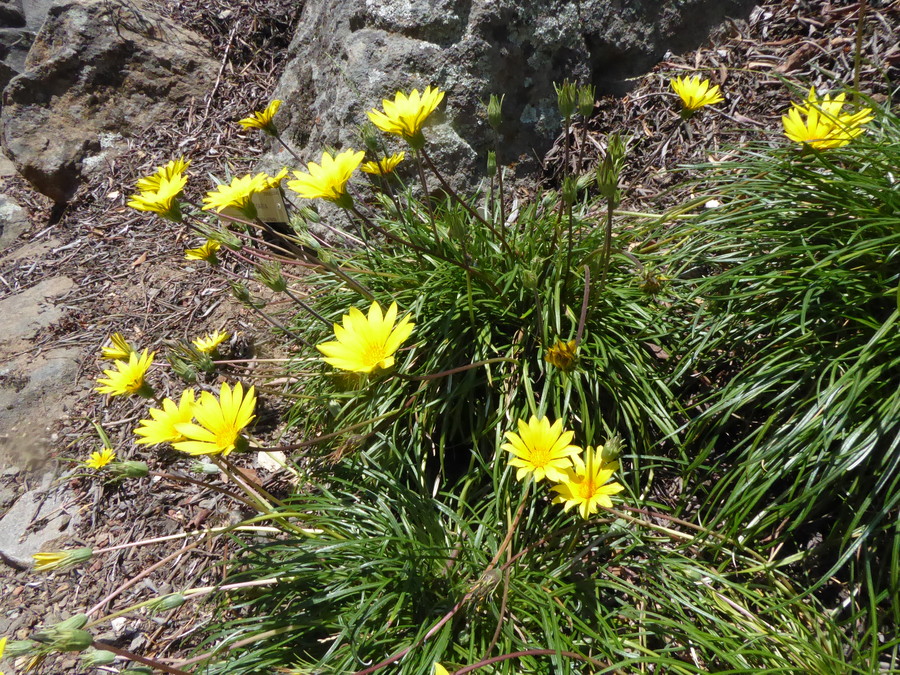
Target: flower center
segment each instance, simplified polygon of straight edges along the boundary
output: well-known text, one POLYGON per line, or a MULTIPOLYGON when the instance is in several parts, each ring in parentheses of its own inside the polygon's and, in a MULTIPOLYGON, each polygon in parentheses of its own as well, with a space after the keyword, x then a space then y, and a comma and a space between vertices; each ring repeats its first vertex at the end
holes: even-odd
POLYGON ((215 431, 216 444, 218 448, 224 449, 228 448, 235 444, 239 431, 232 426, 228 425, 215 431))

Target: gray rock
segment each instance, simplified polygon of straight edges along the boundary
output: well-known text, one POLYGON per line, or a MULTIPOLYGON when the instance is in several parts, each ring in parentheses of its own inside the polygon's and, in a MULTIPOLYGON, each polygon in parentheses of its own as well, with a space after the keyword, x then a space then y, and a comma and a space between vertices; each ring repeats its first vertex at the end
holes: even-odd
POLYGON ((50 299, 68 291, 73 285, 72 280, 65 277, 55 277, 43 280, 34 286, 0 301, 0 316, 4 317, 4 321, 0 324, 0 345, 31 337, 38 331, 51 325, 62 317, 62 311, 51 303, 50 299))
POLYGON ((78 512, 72 496, 63 486, 52 487, 49 473, 40 488, 28 491, 19 498, 0 521, 0 559, 19 570, 32 566, 32 555, 43 550, 48 542, 72 534, 78 519, 78 512))
MULTIPOLYGON (((533 169, 561 129, 553 84, 565 79, 596 84, 599 94, 623 94, 629 87, 628 78, 647 71, 669 50, 687 50, 706 39, 710 30, 727 16, 746 16, 754 3, 750 0, 475 0, 307 0, 288 54, 290 59, 274 95, 285 102, 277 119, 288 137, 305 158, 317 160, 323 147, 361 147, 355 132, 368 110, 397 91, 436 85, 447 91, 444 115, 436 115, 432 123, 441 129, 446 158, 441 167, 460 184, 476 165, 479 171, 494 142, 480 103, 493 93, 506 95, 500 159, 503 163, 518 161, 524 169, 533 169)), ((290 160, 284 152, 273 152, 272 165, 290 160)))
POLYGON ((35 33, 25 28, 15 28, 1 27, 0 32, 0 88, 5 87, 11 79, 23 71, 27 55, 35 39, 35 33))
POLYGON ((3 93, 2 146, 21 174, 41 192, 60 203, 69 200, 91 167, 104 165, 97 156, 113 157, 127 147, 124 141, 104 148, 103 139, 134 137, 194 98, 202 99, 215 80, 218 63, 208 56, 209 46, 203 38, 142 7, 139 2, 108 0, 68 0, 52 6, 28 55, 24 72, 11 81, 3 93))
POLYGON ((27 213, 22 207, 6 194, 0 194, 0 253, 11 245, 20 235, 28 229, 30 223, 27 213))

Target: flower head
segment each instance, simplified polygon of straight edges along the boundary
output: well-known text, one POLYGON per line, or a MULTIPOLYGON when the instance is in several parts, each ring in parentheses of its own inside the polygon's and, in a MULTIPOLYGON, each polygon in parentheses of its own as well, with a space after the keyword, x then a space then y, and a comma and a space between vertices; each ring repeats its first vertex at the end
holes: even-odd
POLYGON ((555 344, 548 348, 544 356, 544 360, 559 369, 568 372, 574 368, 576 361, 576 353, 577 347, 576 340, 572 340, 566 341, 558 340, 555 344))
POLYGON ((101 451, 96 451, 91 453, 89 459, 84 462, 85 467, 96 469, 100 469, 114 460, 116 456, 115 452, 110 448, 106 447, 101 451))
POLYGON ((560 483, 552 489, 559 494, 553 499, 554 503, 563 503, 565 512, 577 505, 581 516, 585 519, 598 511, 599 507, 612 508, 611 496, 624 490, 624 486, 616 482, 607 483, 618 468, 618 462, 604 463, 602 458, 603 448, 599 446, 596 451, 588 445, 584 452, 587 464, 579 454, 572 457, 573 467, 567 471, 560 483))
POLYGON ((176 425, 190 423, 194 417, 195 391, 189 388, 183 391, 178 404, 168 398, 162 400, 162 410, 155 408, 149 409, 150 419, 141 420, 139 427, 135 429, 134 433, 142 437, 135 443, 151 445, 185 440, 185 436, 175 429, 176 425))
POLYGON ((405 156, 405 152, 400 152, 376 161, 365 162, 361 167, 362 171, 370 174, 385 175, 392 173, 405 156))
POLYGON ((864 108, 853 114, 841 113, 845 102, 845 94, 841 93, 832 99, 828 93, 821 101, 817 96, 815 88, 811 88, 807 100, 800 104, 792 103, 791 109, 782 118, 784 133, 790 140, 815 149, 825 149, 841 147, 848 144, 852 139, 864 132, 862 125, 872 120, 874 116, 870 108, 864 108))
POLYGON ((414 325, 406 314, 395 326, 398 310, 396 302, 392 303, 384 315, 378 302, 373 302, 366 317, 358 308, 351 307, 349 313, 342 317, 342 325, 334 324, 335 340, 317 345, 317 349, 324 355, 324 361, 337 368, 353 372, 370 373, 377 369, 391 368, 395 362, 394 353, 412 332, 414 325))
POLYGON ((161 178, 157 189, 144 191, 134 195, 126 205, 140 211, 154 212, 162 217, 175 222, 181 222, 181 212, 178 198, 181 194, 188 178, 180 173, 169 178, 161 178))
POLYGON ((408 96, 398 90, 393 101, 386 99, 382 100, 383 112, 375 109, 368 112, 368 117, 375 126, 387 133, 397 134, 403 137, 413 148, 418 149, 424 145, 424 138, 420 132, 426 119, 436 108, 444 98, 445 92, 429 86, 420 94, 415 88, 408 96))
POLYGON ((93 553, 92 548, 84 547, 85 548, 72 549, 64 551, 50 552, 41 552, 33 554, 34 564, 34 570, 41 572, 47 571, 66 570, 88 560, 92 557, 93 553))
POLYGON ((288 176, 289 170, 287 167, 283 167, 275 176, 266 175, 268 188, 272 189, 279 188, 283 180, 288 176))
POLYGON ((214 266, 218 264, 217 252, 221 249, 221 243, 215 240, 207 240, 204 244, 199 247, 185 250, 185 259, 190 260, 203 260, 214 266))
POLYGON ((434 664, 434 675, 449 675, 448 671, 440 663, 436 662, 434 664))
POLYGON ((131 353, 127 362, 123 360, 117 361, 115 370, 104 370, 105 378, 98 378, 97 382, 100 386, 95 389, 101 393, 108 393, 114 396, 132 394, 147 395, 148 391, 145 382, 145 376, 154 359, 154 353, 148 354, 146 348, 139 356, 136 352, 131 353))
POLYGON ((332 157, 327 151, 323 152, 321 165, 310 161, 307 165, 309 173, 294 171, 295 180, 288 181, 288 187, 307 199, 321 198, 335 203, 339 206, 347 208, 352 205, 352 200, 346 192, 346 186, 353 173, 363 160, 365 152, 361 151, 346 150, 332 157))
POLYGON ((237 121, 241 126, 248 129, 259 129, 270 136, 278 136, 278 131, 273 121, 274 116, 277 112, 282 102, 279 100, 273 100, 264 110, 253 112, 251 116, 237 121))
POLYGON ((182 175, 191 163, 182 156, 175 160, 172 160, 163 166, 159 166, 154 174, 139 179, 136 183, 136 190, 143 192, 155 192, 159 190, 162 180, 171 180, 182 175))
POLYGON ((226 456, 238 446, 246 444, 246 440, 239 434, 254 418, 256 398, 254 387, 251 386, 245 395, 241 384, 237 383, 232 390, 227 383, 222 383, 219 398, 208 392, 202 392, 199 401, 194 405, 193 414, 198 423, 182 423, 174 425, 176 430, 187 439, 172 444, 176 449, 192 455, 219 454, 226 456))
POLYGON ((130 356, 135 350, 129 344, 121 333, 115 332, 110 338, 112 346, 105 346, 101 348, 101 358, 111 360, 128 360, 130 356))
POLYGON ((532 473, 536 482, 546 477, 553 481, 562 481, 565 477, 565 472, 571 465, 570 457, 579 453, 581 448, 570 444, 575 432, 563 430, 562 420, 558 420, 552 424, 546 416, 539 419, 533 414, 527 423, 523 420, 518 420, 518 433, 507 431, 505 435, 508 442, 501 445, 501 448, 510 451, 514 456, 508 464, 518 468, 516 479, 520 480, 532 473))
POLYGON ((214 191, 209 191, 203 199, 204 205, 203 210, 214 210, 219 213, 228 208, 235 208, 250 220, 256 219, 256 210, 252 200, 253 194, 268 189, 268 177, 264 172, 253 175, 248 174, 242 177, 235 177, 229 185, 223 184, 218 185, 214 191))
POLYGON ((192 343, 200 352, 207 354, 212 354, 222 343, 230 338, 230 334, 223 331, 217 331, 208 334, 203 337, 193 340, 192 343))
POLYGON ((710 80, 701 80, 698 75, 679 78, 670 79, 670 86, 681 99, 684 111, 689 114, 703 107, 723 101, 718 85, 711 85, 710 80))

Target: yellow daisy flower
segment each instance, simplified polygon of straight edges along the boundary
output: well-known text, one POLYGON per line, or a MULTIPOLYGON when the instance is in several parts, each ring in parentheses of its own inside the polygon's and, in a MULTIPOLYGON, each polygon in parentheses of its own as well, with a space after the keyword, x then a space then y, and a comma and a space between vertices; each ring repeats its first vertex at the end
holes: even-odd
POLYGON ((282 102, 279 100, 273 100, 264 110, 253 112, 251 116, 237 121, 241 126, 248 129, 259 129, 265 133, 272 136, 277 136, 278 131, 273 121, 274 116, 277 112, 282 102))
POLYGON ((223 331, 215 331, 217 332, 207 334, 206 336, 193 340, 192 343, 200 352, 207 354, 214 353, 217 347, 230 338, 230 334, 223 331))
POLYGON ((110 336, 111 346, 105 346, 101 348, 101 358, 109 360, 128 360, 130 356, 135 350, 129 344, 121 333, 117 332, 110 336))
POLYGON ((533 414, 527 423, 523 420, 518 420, 518 434, 510 431, 504 432, 508 442, 500 446, 514 455, 509 461, 510 465, 517 468, 516 480, 522 480, 529 474, 533 474, 536 483, 546 477, 550 480, 560 482, 566 477, 565 471, 571 467, 571 457, 578 454, 581 450, 578 446, 570 445, 575 432, 563 430, 562 420, 558 420, 552 424, 546 416, 539 419, 533 414))
POLYGON ((572 457, 573 467, 567 471, 563 479, 552 489, 559 494, 552 502, 563 503, 565 512, 577 505, 581 516, 585 519, 597 512, 600 507, 611 508, 613 503, 609 497, 624 490, 624 486, 616 482, 607 483, 619 466, 617 462, 604 463, 602 459, 603 447, 598 447, 596 451, 589 446, 585 448, 586 465, 580 454, 572 457))
POLYGON ((256 209, 252 202, 253 194, 268 189, 268 177, 264 172, 253 175, 248 174, 242 177, 235 177, 229 185, 223 184, 218 185, 214 191, 209 191, 203 200, 204 204, 202 210, 209 210, 213 209, 220 213, 227 208, 233 208, 239 210, 250 220, 256 219, 256 209))
POLYGON ((434 675, 449 675, 448 671, 440 663, 436 662, 434 664, 434 675))
POLYGON ((145 381, 145 376, 154 359, 154 353, 148 354, 146 348, 139 357, 136 352, 131 353, 127 362, 123 360, 117 361, 115 370, 104 370, 105 378, 98 378, 97 383, 102 386, 95 387, 97 392, 108 393, 113 396, 130 394, 151 395, 145 381))
POLYGON ((169 161, 166 165, 157 167, 157 171, 150 176, 141 178, 136 182, 136 189, 141 192, 155 192, 159 190, 162 180, 171 180, 176 177, 180 177, 190 164, 190 160, 185 160, 183 156, 177 159, 169 161))
POLYGON ((288 187, 307 199, 321 198, 331 201, 344 208, 352 207, 352 200, 346 192, 346 186, 353 174, 364 158, 364 151, 355 151, 351 149, 337 154, 333 157, 327 151, 322 154, 321 165, 310 161, 307 165, 309 173, 294 171, 295 180, 288 181, 288 187))
POLYGON ((385 157, 377 161, 371 161, 363 163, 361 167, 362 171, 370 174, 381 175, 386 175, 392 173, 399 163, 405 158, 405 152, 400 152, 387 157, 385 157))
POLYGON ((268 188, 272 189, 279 188, 283 180, 288 176, 289 170, 287 167, 283 167, 275 176, 266 175, 268 188))
POLYGON ((221 247, 221 243, 215 240, 207 240, 202 246, 185 250, 185 259, 190 260, 200 260, 208 262, 211 265, 218 265, 217 253, 221 247))
POLYGON ((568 372, 574 368, 576 361, 576 340, 565 341, 559 340, 547 350, 544 356, 544 360, 559 369, 568 372))
POLYGON ((383 112, 375 109, 368 112, 368 116, 372 123, 384 132, 400 135, 415 149, 420 149, 424 144, 424 138, 421 133, 422 126, 427 118, 436 108, 444 98, 445 92, 429 86, 420 94, 415 88, 408 96, 398 90, 393 101, 386 99, 382 100, 383 112))
POLYGON ((342 325, 334 324, 335 340, 317 345, 317 349, 324 354, 323 361, 337 368, 353 372, 370 373, 377 369, 384 369, 392 367, 395 361, 394 354, 400 346, 411 334, 414 327, 407 314, 395 326, 398 310, 396 302, 392 303, 384 315, 378 302, 373 302, 366 317, 358 308, 351 307, 349 313, 342 317, 342 325))
POLYGON ((136 444, 146 444, 150 445, 175 442, 185 440, 185 436, 175 429, 176 425, 190 423, 193 419, 193 412, 195 401, 195 391, 189 388, 183 391, 178 404, 168 398, 163 399, 162 403, 163 409, 151 408, 149 412, 151 419, 141 420, 139 427, 133 432, 143 438, 136 440, 136 444))
POLYGON ((127 205, 137 210, 156 213, 162 217, 177 222, 181 222, 181 212, 178 198, 181 194, 188 178, 180 173, 169 178, 161 178, 157 190, 144 191, 132 196, 127 205))
POLYGON ((845 102, 845 94, 839 94, 833 100, 830 95, 825 95, 824 99, 819 99, 813 87, 806 100, 802 104, 792 103, 791 109, 782 118, 785 136, 794 142, 820 150, 845 146, 854 138, 862 134, 864 130, 861 126, 875 118, 870 108, 864 108, 853 114, 841 113, 845 102))
POLYGON ((209 392, 202 392, 199 401, 194 405, 193 413, 198 423, 181 423, 175 425, 175 429, 187 439, 172 444, 176 449, 192 455, 219 454, 226 456, 239 446, 245 446, 247 442, 239 433, 254 419, 256 400, 254 387, 251 386, 245 395, 241 384, 237 383, 233 390, 224 382, 221 387, 219 399, 209 392))
POLYGON ((89 459, 84 462, 84 466, 88 468, 100 469, 114 460, 116 456, 115 452, 110 448, 106 447, 101 451, 96 451, 91 453, 89 459))
POLYGON ((689 114, 706 106, 721 102, 725 98, 720 94, 719 85, 711 85, 710 80, 701 80, 698 75, 671 79, 669 84, 674 91, 681 99, 684 111, 689 114))

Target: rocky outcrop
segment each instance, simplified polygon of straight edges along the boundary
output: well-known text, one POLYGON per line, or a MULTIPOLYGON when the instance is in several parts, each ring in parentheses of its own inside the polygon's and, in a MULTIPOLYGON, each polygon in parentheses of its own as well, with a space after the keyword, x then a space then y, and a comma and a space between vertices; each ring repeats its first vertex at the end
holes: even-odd
POLYGON ((202 98, 215 81, 218 64, 209 57, 209 45, 200 37, 131 1, 119 3, 114 0, 70 0, 52 6, 27 58, 24 72, 10 82, 3 94, 2 127, 2 146, 21 174, 41 192, 59 202, 67 201, 74 193, 85 173, 122 149, 122 138, 139 134, 193 98, 202 98))
POLYGON ((728 16, 746 16, 752 7, 752 0, 451 0, 354 0, 338 3, 331 0, 307 0, 290 51, 290 59, 275 95, 285 101, 281 122, 294 144, 313 159, 323 146, 357 145, 354 128, 364 120, 364 111, 399 89, 436 85, 448 91, 445 117, 437 119, 441 143, 445 170, 467 169, 494 145, 480 103, 492 93, 506 94, 501 160, 505 163, 519 161, 534 166, 560 129, 553 84, 566 78, 596 84, 600 93, 625 93, 629 77, 645 72, 669 50, 685 50, 703 42, 711 28, 728 16))

